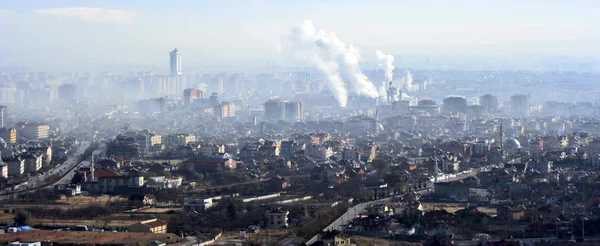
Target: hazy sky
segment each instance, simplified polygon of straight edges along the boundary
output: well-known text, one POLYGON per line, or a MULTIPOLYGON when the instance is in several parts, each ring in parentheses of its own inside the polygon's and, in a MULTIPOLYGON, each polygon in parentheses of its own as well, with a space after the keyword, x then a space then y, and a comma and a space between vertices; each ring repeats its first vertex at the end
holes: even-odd
POLYGON ((278 40, 296 24, 310 18, 316 27, 334 31, 342 41, 358 46, 364 59, 373 59, 375 48, 397 56, 414 54, 433 55, 447 54, 500 56, 513 55, 542 55, 598 56, 600 49, 600 1, 507 0, 499 1, 474 0, 470 1, 404 1, 310 0, 298 1, 280 0, 170 1, 134 0, 70 1, 62 0, 6 0, 0 2, 0 66, 26 66, 44 69, 86 69, 109 65, 144 65, 168 69, 168 52, 176 47, 183 52, 184 72, 187 66, 237 69, 241 67, 264 66, 269 59, 281 59, 275 48, 278 40))

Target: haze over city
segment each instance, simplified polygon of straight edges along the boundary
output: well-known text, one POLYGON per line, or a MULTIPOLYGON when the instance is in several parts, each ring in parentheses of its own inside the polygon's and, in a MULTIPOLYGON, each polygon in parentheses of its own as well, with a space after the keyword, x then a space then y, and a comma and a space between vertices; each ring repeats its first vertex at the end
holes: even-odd
POLYGON ((594 63, 593 69, 598 69, 597 60, 599 33, 593 31, 600 23, 599 17, 595 13, 600 9, 595 1, 451 1, 299 1, 291 3, 283 1, 70 1, 6 1, 0 4, 0 56, 12 58, 0 60, 0 66, 37 67, 46 69, 99 70, 120 65, 136 68, 164 66, 163 50, 174 47, 184 50, 187 68, 199 72, 210 72, 240 70, 255 72, 263 71, 268 59, 290 64, 305 65, 286 60, 275 48, 280 36, 298 23, 308 18, 321 28, 334 31, 341 39, 360 48, 365 63, 372 64, 366 58, 373 57, 375 49, 382 49, 398 57, 396 63, 411 67, 424 67, 426 59, 439 66, 453 66, 463 69, 477 68, 470 61, 488 69, 500 66, 511 69, 533 69, 560 62, 554 57, 568 58, 569 63, 594 63))
POLYGON ((222 1, 137 1, 22 0, 0 2, 0 245, 19 246, 65 245, 182 246, 219 245, 310 246, 401 245, 600 245, 600 32, 600 1, 401 1, 317 0, 301 1, 240 0, 222 1))

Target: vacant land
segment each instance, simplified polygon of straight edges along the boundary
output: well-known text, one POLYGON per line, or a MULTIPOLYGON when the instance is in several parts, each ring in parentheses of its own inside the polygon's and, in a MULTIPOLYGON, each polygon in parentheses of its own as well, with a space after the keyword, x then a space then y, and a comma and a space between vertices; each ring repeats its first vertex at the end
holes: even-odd
MULTIPOLYGON (((466 205, 467 204, 461 203, 451 203, 443 202, 445 203, 435 202, 423 202, 422 204, 424 211, 428 211, 437 210, 443 209, 451 213, 453 213, 457 211, 457 210, 464 209, 466 205)), ((477 207, 477 209, 481 212, 485 213, 490 216, 496 216, 496 209, 491 207, 477 207)))

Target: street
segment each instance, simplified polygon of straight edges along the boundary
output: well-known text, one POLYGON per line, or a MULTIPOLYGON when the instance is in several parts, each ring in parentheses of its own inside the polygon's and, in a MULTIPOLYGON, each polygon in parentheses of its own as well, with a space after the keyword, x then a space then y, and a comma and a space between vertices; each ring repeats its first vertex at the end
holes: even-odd
MULTIPOLYGON (((55 185, 46 183, 46 179, 54 175, 57 175, 61 177, 68 172, 74 173, 72 169, 79 164, 79 156, 85 153, 85 152, 90 146, 91 142, 83 141, 80 145, 75 153, 72 153, 64 163, 58 165, 52 169, 48 172, 36 175, 32 177, 27 181, 15 187, 15 189, 10 188, 0 191, 0 200, 5 200, 11 197, 15 198, 18 194, 30 192, 49 185, 55 185)), ((61 183, 65 181, 68 177, 72 178, 71 174, 64 177, 56 183, 61 183)), ((72 179, 68 179, 69 181, 72 179)))

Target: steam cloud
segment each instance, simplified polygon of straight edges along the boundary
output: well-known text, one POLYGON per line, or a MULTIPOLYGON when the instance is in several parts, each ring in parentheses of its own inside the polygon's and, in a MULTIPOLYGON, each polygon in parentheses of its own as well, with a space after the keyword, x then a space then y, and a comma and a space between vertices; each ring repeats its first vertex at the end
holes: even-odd
POLYGON ((376 50, 377 61, 377 65, 379 69, 383 69, 386 78, 386 82, 392 81, 393 77, 393 72, 394 68, 395 68, 393 64, 394 58, 392 55, 386 54, 379 50, 376 50))
POLYGON ((405 83, 405 87, 407 91, 412 91, 413 89, 413 77, 409 70, 407 70, 406 78, 405 83))
POLYGON ((376 50, 377 64, 378 68, 383 70, 385 75, 385 81, 383 81, 379 88, 379 93, 381 100, 385 100, 387 96, 387 85, 393 78, 393 71, 395 67, 394 67, 393 63, 394 59, 392 55, 390 55, 386 54, 379 50, 376 50))
POLYGON ((311 20, 305 20, 302 24, 296 25, 284 42, 285 47, 293 51, 296 55, 305 59, 313 63, 319 70, 325 74, 329 83, 329 87, 340 106, 345 107, 347 103, 348 93, 347 83, 351 85, 353 90, 358 94, 367 96, 373 98, 378 98, 378 93, 377 88, 372 84, 362 72, 358 63, 360 55, 357 49, 353 46, 345 43, 338 39, 335 33, 321 29, 316 30, 311 20))

